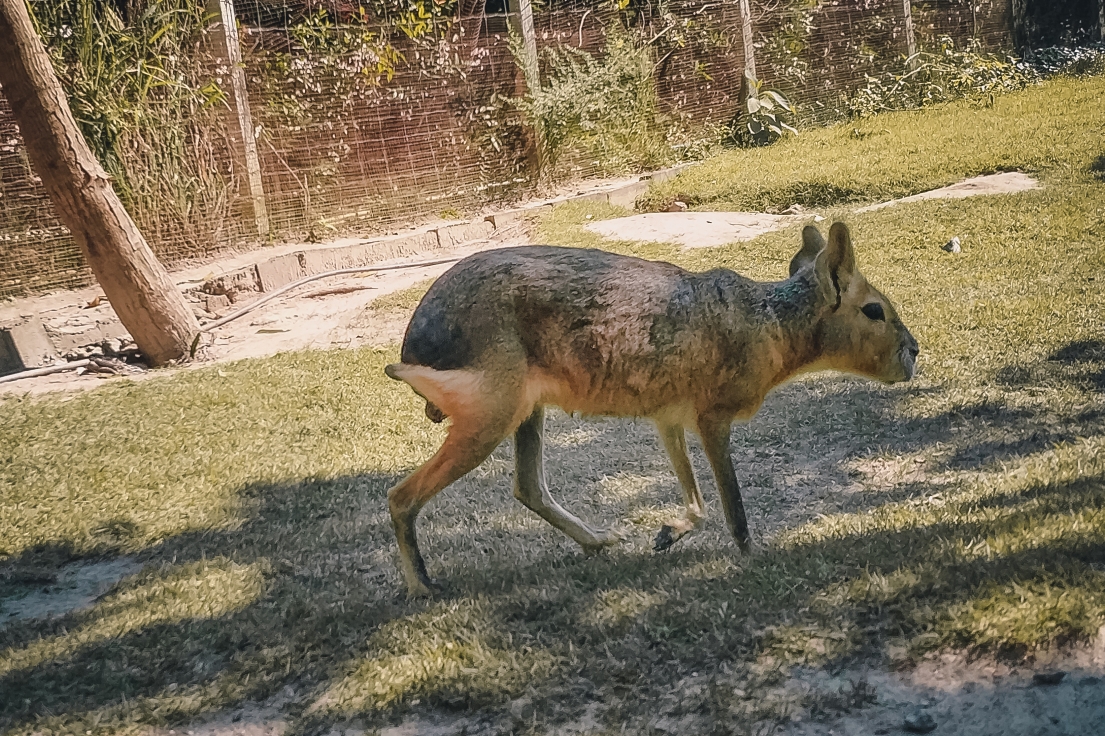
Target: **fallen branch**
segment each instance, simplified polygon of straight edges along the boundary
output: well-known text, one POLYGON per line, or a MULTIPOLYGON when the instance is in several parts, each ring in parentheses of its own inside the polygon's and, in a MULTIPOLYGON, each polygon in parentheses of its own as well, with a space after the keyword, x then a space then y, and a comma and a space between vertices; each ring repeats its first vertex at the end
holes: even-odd
POLYGON ((0 383, 10 382, 27 378, 42 376, 75 369, 88 366, 91 361, 87 359, 81 360, 34 369, 27 370, 22 372, 0 376, 0 383))
POLYGON ((343 287, 335 287, 311 292, 304 295, 305 298, 319 298, 327 296, 353 293, 364 290, 374 290, 376 287, 366 286, 347 286, 343 287))

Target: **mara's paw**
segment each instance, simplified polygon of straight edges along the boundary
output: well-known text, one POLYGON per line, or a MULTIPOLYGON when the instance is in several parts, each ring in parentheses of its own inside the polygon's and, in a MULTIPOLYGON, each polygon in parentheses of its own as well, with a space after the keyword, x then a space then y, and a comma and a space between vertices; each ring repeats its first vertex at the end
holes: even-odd
POLYGON ((619 531, 612 529, 600 529, 594 531, 592 538, 589 542, 581 545, 587 555, 592 555, 598 553, 604 548, 616 545, 623 541, 624 535, 619 531))
POLYGON ((664 524, 654 538, 653 551, 658 552, 665 551, 671 547, 678 539, 672 526, 664 524))
POLYGON ((654 538, 653 551, 660 552, 667 550, 683 537, 695 528, 692 522, 683 519, 679 519, 663 525, 654 538))
POLYGON ((427 579, 415 582, 408 583, 407 594, 407 598, 411 600, 422 598, 432 598, 437 596, 444 591, 443 586, 431 579, 427 579))

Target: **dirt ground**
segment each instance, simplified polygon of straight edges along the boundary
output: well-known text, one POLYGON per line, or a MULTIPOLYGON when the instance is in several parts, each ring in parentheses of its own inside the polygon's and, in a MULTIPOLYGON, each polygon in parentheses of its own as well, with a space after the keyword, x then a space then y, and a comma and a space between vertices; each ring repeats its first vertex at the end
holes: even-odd
MULTIPOLYGON (((906 721, 930 716, 936 734, 1001 734, 1100 734, 1105 723, 1105 626, 1092 646, 1057 651, 1026 666, 1014 667, 992 657, 973 658, 951 651, 914 661, 903 652, 901 660, 834 670, 794 669, 768 693, 790 717, 787 723, 740 724, 752 733, 811 736, 907 733, 906 721), (807 705, 830 698, 841 705, 829 713, 807 705)), ((395 343, 402 335, 409 313, 377 313, 366 309, 373 300, 445 272, 449 264, 316 282, 217 331, 207 348, 207 357, 217 362, 259 357, 291 350, 395 343)), ((744 219, 737 213, 670 213, 663 216, 641 215, 598 223, 591 227, 614 238, 719 244, 745 238, 746 232, 733 233, 757 218, 762 232, 790 224, 791 217, 754 215, 744 219), (714 219, 724 233, 703 234, 714 219)), ((137 563, 127 557, 107 563, 78 563, 67 567, 52 583, 8 606, 4 619, 49 617, 88 606, 117 582, 137 571, 137 563)), ((290 727, 281 710, 289 695, 283 695, 180 728, 151 731, 159 736, 188 733, 193 736, 265 736, 287 733, 290 727)), ((382 736, 440 736, 511 733, 525 725, 526 703, 516 701, 495 718, 421 714, 378 732, 382 736)), ((692 676, 682 681, 656 710, 647 730, 658 735, 707 733, 713 726, 681 705, 701 699, 710 683, 692 676)), ((788 524, 786 508, 808 514, 810 505, 848 505, 849 489, 834 486, 814 471, 809 477, 789 478, 781 490, 792 499, 773 498, 775 526, 788 524)), ((956 197, 1016 191, 1037 186, 1033 180, 1015 173, 977 179, 918 197, 956 197)), ((30 393, 90 388, 110 379, 68 373, 0 385, 0 393, 30 393)), ((604 733, 601 702, 575 703, 581 715, 549 733, 575 735, 604 733)), ((465 255, 482 249, 529 243, 523 233, 475 243, 434 258, 465 255)), ((368 730, 351 724, 339 733, 359 736, 368 730)), ((883 470, 873 465, 860 474, 874 478, 883 470)), ((768 510, 752 508, 752 514, 763 517, 768 510)))
MULTIPOLYGON (((406 325, 404 318, 386 314, 375 320, 367 316, 366 308, 375 299, 444 273, 452 264, 446 264, 359 275, 342 276, 314 282, 260 307, 256 311, 213 331, 202 339, 204 360, 191 365, 200 368, 211 363, 264 357, 287 351, 306 349, 323 349, 392 343, 401 339, 406 325)), ((109 375, 65 372, 0 384, 0 394, 37 394, 58 391, 90 389, 113 377, 109 375)), ((475 241, 460 248, 407 259, 411 262, 460 258, 483 249, 528 244, 524 236, 514 236, 475 241)), ((66 300, 87 304, 100 292, 97 288, 65 293, 66 300)), ((140 380, 153 375, 166 375, 171 368, 154 372, 141 372, 129 375, 132 380, 140 380)), ((111 310, 110 305, 105 304, 85 310, 93 320, 96 312, 111 310)))

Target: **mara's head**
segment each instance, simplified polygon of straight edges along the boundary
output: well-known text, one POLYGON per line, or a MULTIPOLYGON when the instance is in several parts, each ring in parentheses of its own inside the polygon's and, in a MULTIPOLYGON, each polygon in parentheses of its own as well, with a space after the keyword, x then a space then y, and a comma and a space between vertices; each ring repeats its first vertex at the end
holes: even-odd
POLYGON ((837 222, 832 225, 827 243, 815 226, 807 226, 803 232, 803 247, 790 263, 791 276, 808 269, 817 284, 818 292, 825 301, 818 327, 822 366, 865 376, 889 383, 909 380, 913 377, 919 348, 917 342, 900 319, 895 308, 885 296, 869 284, 856 266, 850 234, 845 223, 837 222))

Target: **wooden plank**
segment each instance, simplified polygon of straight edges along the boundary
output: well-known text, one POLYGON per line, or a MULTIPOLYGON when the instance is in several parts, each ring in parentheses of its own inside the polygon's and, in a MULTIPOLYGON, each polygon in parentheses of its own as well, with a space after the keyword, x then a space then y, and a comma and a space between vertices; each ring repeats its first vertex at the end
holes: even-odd
MULTIPOLYGON (((524 57, 523 72, 527 89, 532 93, 539 91, 541 87, 539 61, 531 0, 510 0, 508 7, 512 10, 516 2, 519 11, 521 36, 523 40, 523 53, 524 57)), ((533 157, 533 162, 539 172, 543 172, 545 165, 545 141, 544 132, 538 124, 532 132, 534 136, 533 157)))
POLYGON ((902 0, 903 18, 906 54, 910 61, 910 68, 914 70, 918 67, 917 48, 911 9, 911 0, 902 0))
POLYGON ((246 170, 245 184, 253 212, 253 217, 258 235, 263 239, 269 235, 270 227, 255 136, 248 99, 248 93, 242 60, 233 0, 207 0, 207 9, 214 19, 210 30, 213 41, 213 50, 217 60, 227 68, 229 83, 226 93, 231 113, 231 141, 235 149, 235 157, 246 170))

